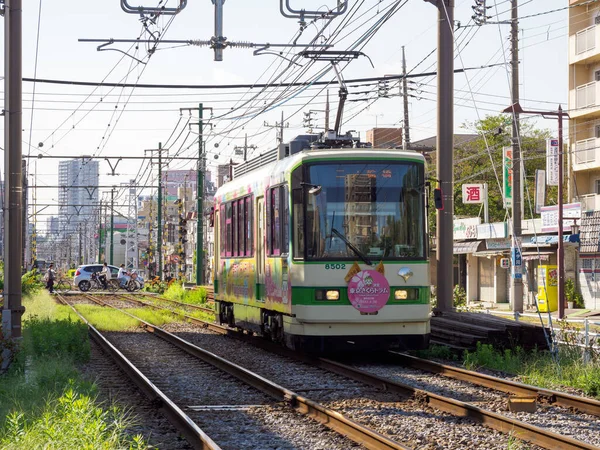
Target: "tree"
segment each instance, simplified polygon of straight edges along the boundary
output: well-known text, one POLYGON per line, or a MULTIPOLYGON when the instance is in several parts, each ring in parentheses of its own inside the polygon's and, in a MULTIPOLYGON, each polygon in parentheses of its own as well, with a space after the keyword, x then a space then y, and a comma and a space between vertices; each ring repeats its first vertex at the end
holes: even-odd
MULTIPOLYGON (((483 216, 483 204, 462 204, 462 184, 467 183, 488 183, 489 209, 490 222, 501 222, 508 220, 509 212, 504 207, 501 188, 503 183, 502 163, 503 147, 511 147, 512 116, 503 114, 485 117, 482 121, 464 123, 462 128, 474 134, 473 138, 455 146, 454 155, 454 215, 458 218, 483 216)), ((546 168, 546 139, 550 137, 550 131, 537 129, 528 120, 522 120, 520 129, 521 154, 525 167, 524 179, 525 183, 524 195, 525 213, 523 219, 535 218, 535 170, 546 168)), ((557 204, 557 186, 547 187, 546 205, 557 204)), ((436 179, 436 157, 433 151, 427 177, 436 179)), ((429 217, 430 232, 434 234, 436 223, 435 218, 436 208, 430 208, 429 217)))

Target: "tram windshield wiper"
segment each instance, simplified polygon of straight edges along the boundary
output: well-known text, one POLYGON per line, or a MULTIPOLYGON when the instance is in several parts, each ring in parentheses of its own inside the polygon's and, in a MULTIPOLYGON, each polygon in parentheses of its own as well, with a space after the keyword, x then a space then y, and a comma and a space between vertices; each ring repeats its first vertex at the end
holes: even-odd
POLYGON ((332 227, 331 231, 333 235, 334 234, 345 242, 348 247, 368 265, 372 266, 372 261, 357 248, 342 234, 336 229, 332 227))

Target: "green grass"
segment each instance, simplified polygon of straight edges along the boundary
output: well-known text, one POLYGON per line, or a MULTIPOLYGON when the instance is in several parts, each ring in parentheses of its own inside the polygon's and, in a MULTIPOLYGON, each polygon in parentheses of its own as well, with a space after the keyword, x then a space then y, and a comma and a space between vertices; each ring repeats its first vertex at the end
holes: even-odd
MULTIPOLYGON (((93 326, 102 331, 130 331, 139 327, 139 321, 126 315, 119 311, 97 305, 79 304, 74 306, 93 326)), ((179 319, 170 312, 162 310, 158 311, 147 308, 133 308, 126 311, 156 326, 161 326, 168 323, 177 322, 179 319)))
POLYGON ((178 283, 172 283, 169 287, 164 293, 163 296, 168 299, 191 304, 197 304, 197 305, 206 303, 207 295, 206 290, 202 287, 197 288, 188 290, 184 289, 182 285, 178 283))
POLYGON ((431 345, 428 349, 424 350, 419 350, 415 352, 416 356, 420 358, 431 359, 436 359, 457 360, 458 358, 456 354, 452 352, 452 351, 449 347, 441 345, 431 345))
POLYGON ((519 376, 524 383, 530 384, 550 389, 560 389, 567 387, 578 389, 591 397, 600 398, 600 359, 598 355, 585 365, 582 360, 581 353, 578 349, 561 348, 559 355, 559 364, 557 365, 551 354, 546 351, 538 351, 526 352, 520 349, 514 351, 508 350, 501 352, 495 350, 489 345, 478 343, 477 348, 474 352, 464 352, 464 366, 471 370, 482 368, 501 371, 519 376))
POLYGON ((127 436, 126 428, 131 425, 132 418, 118 407, 101 404, 96 400, 97 388, 91 381, 83 378, 78 369, 78 365, 89 360, 90 348, 87 332, 87 326, 80 321, 75 314, 58 305, 44 292, 32 298, 23 298, 27 310, 23 323, 23 338, 19 351, 8 372, 0 376, 0 449, 57 449, 78 448, 95 449, 148 448, 141 436, 127 436))

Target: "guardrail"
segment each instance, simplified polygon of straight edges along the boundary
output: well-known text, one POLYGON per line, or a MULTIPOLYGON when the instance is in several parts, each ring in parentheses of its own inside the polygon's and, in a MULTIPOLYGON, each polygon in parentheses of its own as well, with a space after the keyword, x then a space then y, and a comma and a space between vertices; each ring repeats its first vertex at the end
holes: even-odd
MULTIPOLYGON (((571 324, 583 324, 583 330, 581 331, 568 329, 564 330, 557 330, 552 327, 557 338, 557 343, 564 345, 569 345, 578 347, 584 349, 584 360, 588 361, 590 350, 600 351, 600 332, 595 332, 590 329, 591 326, 595 326, 600 327, 600 321, 587 318, 578 319, 574 318, 560 319, 560 322, 571 324), (575 341, 571 339, 567 341, 565 335, 575 335, 575 341)), ((537 313, 523 313, 508 311, 493 311, 489 309, 485 311, 489 314, 504 316, 512 316, 518 322, 521 317, 532 317, 538 319, 541 317, 544 326, 550 326, 550 321, 547 313, 535 314, 537 313)))

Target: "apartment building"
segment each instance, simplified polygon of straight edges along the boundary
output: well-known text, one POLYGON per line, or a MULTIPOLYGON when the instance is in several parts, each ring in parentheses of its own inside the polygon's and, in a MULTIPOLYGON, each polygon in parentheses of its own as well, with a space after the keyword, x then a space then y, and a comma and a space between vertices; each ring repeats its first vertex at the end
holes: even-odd
POLYGON ((570 161, 572 172, 570 189, 574 200, 582 203, 582 213, 580 233, 581 244, 578 257, 577 280, 587 308, 600 309, 600 248, 599 244, 600 228, 600 4, 587 2, 583 0, 570 0, 569 19, 569 115, 570 161))

